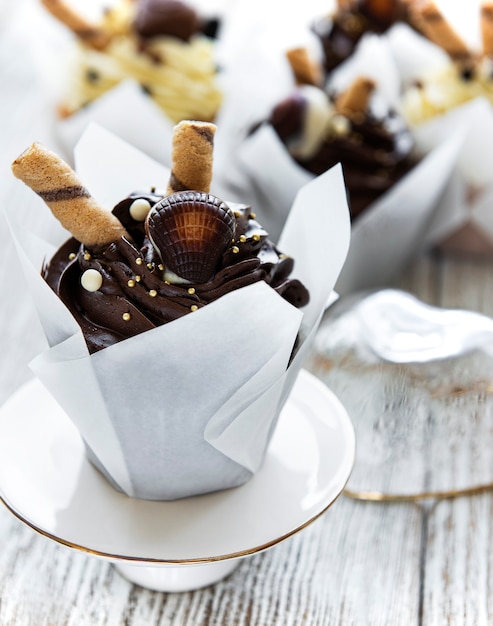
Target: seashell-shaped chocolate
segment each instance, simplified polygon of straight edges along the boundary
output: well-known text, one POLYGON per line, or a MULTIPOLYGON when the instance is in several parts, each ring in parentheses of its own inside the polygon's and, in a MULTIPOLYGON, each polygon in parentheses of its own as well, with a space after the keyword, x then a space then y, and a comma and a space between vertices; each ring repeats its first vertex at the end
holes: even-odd
POLYGON ((195 191, 184 191, 169 195, 153 206, 146 219, 146 231, 149 238, 159 253, 165 266, 180 277, 194 283, 204 283, 211 279, 215 273, 222 254, 231 243, 235 235, 236 221, 232 210, 222 200, 208 193, 195 191))

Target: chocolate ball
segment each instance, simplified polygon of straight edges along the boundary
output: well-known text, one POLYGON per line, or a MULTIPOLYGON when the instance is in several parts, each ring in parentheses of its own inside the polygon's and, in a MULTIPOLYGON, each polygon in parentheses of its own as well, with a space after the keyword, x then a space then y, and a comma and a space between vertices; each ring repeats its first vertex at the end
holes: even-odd
POLYGON ((201 24, 200 20, 195 10, 186 4, 178 0, 139 0, 137 14, 134 26, 137 33, 144 38, 149 38, 157 36, 168 36, 175 37, 184 41, 188 41, 192 35, 200 30, 201 24))

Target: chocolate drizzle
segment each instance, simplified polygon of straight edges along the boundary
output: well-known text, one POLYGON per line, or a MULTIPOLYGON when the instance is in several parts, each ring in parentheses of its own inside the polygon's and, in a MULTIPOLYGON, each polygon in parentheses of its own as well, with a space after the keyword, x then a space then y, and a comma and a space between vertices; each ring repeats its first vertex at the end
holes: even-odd
POLYGON ((307 304, 309 297, 307 290, 298 280, 289 278, 293 268, 293 260, 281 254, 255 219, 249 206, 230 204, 235 216, 235 238, 220 257, 214 275, 206 283, 191 283, 171 284, 164 279, 162 260, 145 233, 144 222, 134 220, 128 211, 133 201, 140 198, 147 200, 153 206, 162 200, 164 194, 152 192, 148 193, 134 193, 115 207, 113 213, 122 223, 129 235, 113 243, 88 250, 73 237, 62 246, 42 272, 45 279, 73 314, 81 327, 89 349, 92 353, 132 336, 179 318, 209 303, 234 290, 263 280, 295 307, 301 307, 307 304), (96 291, 90 292, 81 287, 81 276, 87 269, 96 269, 102 276, 102 286, 96 291))

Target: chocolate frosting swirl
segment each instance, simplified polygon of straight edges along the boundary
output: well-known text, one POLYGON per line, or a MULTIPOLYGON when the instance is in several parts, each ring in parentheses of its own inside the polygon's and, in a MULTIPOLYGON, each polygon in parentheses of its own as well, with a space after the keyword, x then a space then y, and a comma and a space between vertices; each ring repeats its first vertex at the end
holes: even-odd
POLYGON ((230 246, 223 253, 214 276, 206 283, 193 284, 189 283, 173 284, 164 280, 162 260, 145 233, 144 222, 133 219, 129 210, 134 200, 145 199, 152 207, 163 198, 165 194, 154 192, 134 193, 114 207, 113 213, 122 223, 129 235, 106 246, 100 246, 89 250, 72 237, 57 252, 42 272, 43 277, 69 309, 81 327, 91 354, 124 339, 179 318, 209 303, 234 290, 263 280, 292 305, 299 307, 306 305, 309 299, 308 291, 298 280, 289 278, 294 264, 293 259, 281 254, 257 221, 249 206, 229 203, 230 208, 234 211, 236 226, 235 237, 230 246), (81 276, 89 269, 98 271, 102 279, 101 286, 94 291, 89 291, 81 285, 81 276))

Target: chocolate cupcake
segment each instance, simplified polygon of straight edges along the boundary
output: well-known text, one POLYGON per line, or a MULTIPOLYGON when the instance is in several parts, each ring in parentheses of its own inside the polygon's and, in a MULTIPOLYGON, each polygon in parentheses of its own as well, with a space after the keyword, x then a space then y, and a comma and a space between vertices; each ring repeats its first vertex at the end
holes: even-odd
POLYGON ((379 101, 375 93, 375 81, 360 76, 343 93, 333 94, 313 85, 299 85, 293 93, 274 108, 267 122, 272 125, 279 137, 286 146, 292 158, 302 167, 317 176, 340 162, 343 168, 351 214, 354 219, 367 207, 387 191, 417 164, 417 159, 414 153, 414 140, 402 117, 379 101))
MULTIPOLYGON (((312 201, 327 192, 318 185, 294 212, 293 228, 284 235, 285 246, 301 259, 300 266, 271 243, 249 206, 226 202, 210 193, 214 125, 197 122, 182 122, 176 127, 173 142, 173 165, 167 189, 148 188, 145 192, 130 193, 110 212, 102 208, 81 182, 78 176, 53 153, 35 144, 13 162, 13 172, 32 188, 73 236, 51 257, 46 255, 41 275, 29 264, 27 274, 50 348, 34 360, 32 369, 76 425, 84 441, 89 458, 113 486, 129 496, 155 500, 170 500, 240 486, 260 469, 277 420, 311 344, 348 248, 349 228, 346 206, 333 199, 334 215, 319 211, 312 201), (310 226, 299 219, 312 210, 317 226, 315 237, 309 237, 310 226), (301 243, 309 238, 313 245, 307 251, 301 243)), ((106 163, 114 167, 113 150, 122 148, 120 141, 111 142, 100 132, 89 151, 79 151, 79 161, 88 158, 92 166, 104 151, 106 163)), ((343 197, 342 183, 328 176, 326 186, 335 185, 337 198, 343 197)), ((118 172, 125 181, 132 178, 131 166, 123 173, 121 159, 118 172)), ((30 219, 17 220, 21 232, 29 228, 30 219)), ((139 171, 147 159, 134 164, 139 171)), ((20 258, 30 258, 28 249, 20 258)))

